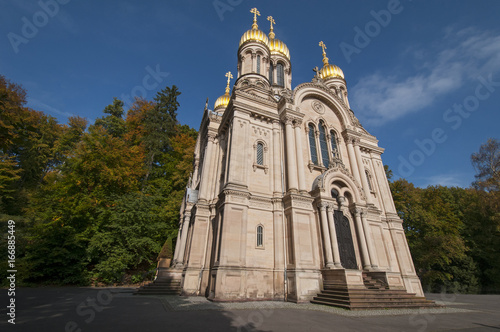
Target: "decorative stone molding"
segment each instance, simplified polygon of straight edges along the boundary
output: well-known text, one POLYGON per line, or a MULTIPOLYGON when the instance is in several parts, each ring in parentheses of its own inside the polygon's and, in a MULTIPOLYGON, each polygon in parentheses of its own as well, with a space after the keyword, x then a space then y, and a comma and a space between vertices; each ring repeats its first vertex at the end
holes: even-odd
POLYGON ((207 139, 208 141, 213 143, 214 141, 215 143, 216 136, 217 134, 212 132, 208 132, 210 133, 207 133, 207 139))
POLYGON ((307 166, 312 174, 313 170, 317 170, 323 172, 327 170, 327 168, 325 166, 319 165, 314 164, 310 159, 309 162, 307 166))
POLYGON ((315 111, 319 114, 324 114, 325 112, 325 108, 323 104, 319 101, 313 101, 311 105, 313 110, 315 111))
POLYGON ((316 178, 313 184, 313 189, 318 188, 321 192, 325 192, 326 188, 325 180, 331 173, 339 172, 343 174, 349 178, 356 187, 351 189, 357 189, 359 195, 360 195, 361 199, 366 200, 366 197, 361 187, 357 182, 350 172, 347 170, 343 164, 341 164, 328 169, 328 170, 316 178))

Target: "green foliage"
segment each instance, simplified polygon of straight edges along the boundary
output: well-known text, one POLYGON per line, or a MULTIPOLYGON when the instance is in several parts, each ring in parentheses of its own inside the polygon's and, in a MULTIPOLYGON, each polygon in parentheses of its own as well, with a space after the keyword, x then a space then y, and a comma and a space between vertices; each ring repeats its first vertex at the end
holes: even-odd
POLYGON ((168 237, 163 246, 158 256, 158 259, 172 259, 173 257, 173 244, 172 237, 168 237))
POLYGON ((498 185, 495 156, 498 156, 498 145, 495 140, 490 140, 482 146, 479 152, 472 155, 472 161, 478 171, 477 180, 474 184, 476 188, 453 188, 438 186, 430 186, 424 189, 415 187, 403 178, 390 183, 391 190, 398 213, 404 221, 404 227, 416 270, 426 291, 445 291, 465 293, 488 292, 500 292, 500 219, 500 193, 497 189, 498 185))
MULTIPOLYGON (((60 125, 51 117, 25 107, 26 93, 21 87, 0 76, 0 211, 11 215, 0 215, 0 227, 10 218, 19 223, 17 267, 26 278, 18 281, 27 284, 64 284, 115 283, 130 280, 135 282, 150 278, 158 255, 167 238, 171 248, 172 237, 176 236, 180 205, 191 168, 196 132, 190 128, 177 124, 176 111, 179 105, 176 99, 180 93, 175 86, 166 88, 157 94, 155 101, 137 100, 124 118, 123 102, 115 98, 112 104, 105 107, 103 116, 87 129, 87 119, 72 116, 65 125, 60 125)), ((6 249, 6 241, 1 240, 0 249, 6 249)))
POLYGON ((108 283, 119 282, 127 270, 133 270, 142 265, 148 266, 155 263, 156 254, 160 251, 168 226, 161 217, 160 208, 165 201, 163 197, 149 195, 142 193, 132 193, 127 195, 117 197, 110 207, 103 207, 98 209, 98 218, 94 232, 89 242, 87 252, 91 265, 95 265, 94 274, 95 279, 108 283))

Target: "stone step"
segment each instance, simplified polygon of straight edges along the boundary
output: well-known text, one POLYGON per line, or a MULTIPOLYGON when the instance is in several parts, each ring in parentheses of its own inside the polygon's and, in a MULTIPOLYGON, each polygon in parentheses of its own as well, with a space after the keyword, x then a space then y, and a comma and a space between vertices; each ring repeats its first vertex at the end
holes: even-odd
POLYGON ((406 294, 413 295, 417 295, 414 293, 408 293, 404 290, 400 290, 396 289, 397 290, 385 289, 349 289, 351 290, 345 289, 337 289, 333 288, 331 289, 325 289, 322 291, 326 293, 339 294, 363 295, 380 294, 399 294, 406 295, 406 294))
POLYGON ((365 294, 363 295, 359 294, 355 295, 349 294, 334 294, 323 292, 318 294, 319 297, 320 295, 324 297, 344 299, 378 299, 382 300, 389 299, 418 299, 418 297, 416 297, 410 294, 403 294, 405 295, 399 294, 365 294))
POLYGON ((181 282, 179 279, 167 278, 159 278, 148 284, 141 286, 133 295, 176 295, 180 294, 181 290, 181 282))
POLYGON ((423 308, 436 307, 435 303, 411 303, 399 304, 401 303, 395 304, 374 304, 372 303, 368 305, 353 305, 345 303, 333 303, 321 300, 315 300, 315 299, 310 302, 312 303, 338 307, 351 310, 357 310, 380 309, 386 309, 409 308, 423 308))
POLYGON ((316 300, 320 300, 324 302, 336 303, 340 303, 356 305, 363 304, 378 304, 376 305, 383 304, 431 304, 435 303, 424 298, 344 298, 328 297, 321 294, 317 294, 319 295, 313 298, 316 300))
POLYGON ((390 289, 383 281, 375 279, 363 272, 363 285, 359 288, 350 288, 345 284, 331 280, 323 280, 323 291, 313 298, 312 303, 333 306, 353 310, 379 309, 392 308, 413 308, 438 307, 435 303, 422 297, 417 297, 415 293, 409 293, 402 289, 390 289))

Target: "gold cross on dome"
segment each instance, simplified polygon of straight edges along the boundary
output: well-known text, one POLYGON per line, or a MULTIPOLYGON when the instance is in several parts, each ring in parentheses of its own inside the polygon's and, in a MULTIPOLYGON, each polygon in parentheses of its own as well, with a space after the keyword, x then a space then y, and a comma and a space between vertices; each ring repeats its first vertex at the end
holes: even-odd
POLYGON ((273 24, 277 24, 276 23, 272 16, 268 16, 267 18, 268 22, 269 20, 271 25, 270 30, 269 37, 272 39, 276 38, 275 37, 275 35, 273 31, 273 24))
POLYGON ((252 27, 253 29, 257 29, 258 28, 257 21, 257 16, 260 16, 260 12, 256 9, 258 8, 253 8, 249 11, 254 14, 254 19, 252 27))
POLYGON ((320 41, 319 44, 320 47, 322 47, 323 53, 324 56, 326 54, 325 49, 327 49, 327 48, 323 41, 320 41))
POLYGON ((322 56, 323 54, 323 62, 325 66, 328 65, 328 60, 329 60, 327 56, 326 55, 325 49, 327 49, 327 48, 323 41, 321 41, 320 40, 319 45, 322 49, 323 53, 322 56))
POLYGON ((226 77, 228 78, 227 84, 229 85, 230 84, 230 80, 234 77, 233 76, 230 71, 226 73, 225 76, 226 77))
POLYGON ((276 23, 272 16, 268 16, 267 18, 268 22, 269 20, 271 24, 271 31, 273 28, 273 24, 277 24, 276 23))
POLYGON ((230 87, 230 81, 233 77, 233 76, 230 71, 228 72, 227 72, 225 76, 228 78, 227 81, 226 94, 229 94, 229 89, 230 91, 229 85, 230 87))

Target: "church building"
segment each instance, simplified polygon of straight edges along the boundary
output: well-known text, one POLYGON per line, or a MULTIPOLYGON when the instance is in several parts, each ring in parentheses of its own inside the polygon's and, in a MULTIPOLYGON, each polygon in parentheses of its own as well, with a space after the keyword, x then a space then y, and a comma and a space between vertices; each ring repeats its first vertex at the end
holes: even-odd
POLYGON ((273 32, 274 19, 269 15, 270 29, 268 35, 260 29, 256 20, 260 14, 254 7, 252 27, 240 38, 237 54, 237 73, 231 90, 232 73, 227 73, 227 86, 224 94, 216 100, 212 111, 205 107, 194 154, 194 167, 180 211, 180 226, 172 266, 163 274, 180 279, 181 294, 204 296, 213 301, 282 300, 297 302, 310 301, 328 285, 340 285, 345 289, 366 289, 369 279, 387 290, 397 290, 419 298, 424 297, 421 284, 416 274, 402 225, 395 208, 381 156, 385 149, 378 146, 378 140, 364 129, 350 108, 344 72, 328 60, 325 43, 319 42, 318 60, 322 49, 322 64, 310 82, 301 83, 292 89, 292 67, 289 48, 273 32))

